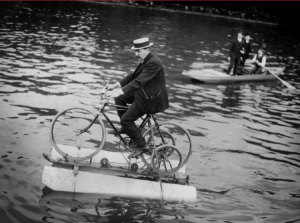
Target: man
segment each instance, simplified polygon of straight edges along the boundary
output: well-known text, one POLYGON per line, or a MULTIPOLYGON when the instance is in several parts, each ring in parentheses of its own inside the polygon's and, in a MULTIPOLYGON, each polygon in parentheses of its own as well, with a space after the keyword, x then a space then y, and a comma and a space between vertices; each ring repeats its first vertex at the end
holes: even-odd
POLYGON ((240 62, 241 66, 243 66, 244 68, 245 62, 246 60, 250 58, 250 54, 252 50, 252 46, 250 40, 251 38, 249 33, 246 33, 244 37, 244 47, 245 51, 241 58, 241 64, 240 62))
POLYGON ((258 49, 258 53, 255 55, 254 56, 252 60, 251 59, 251 63, 254 63, 255 66, 254 67, 250 72, 250 74, 266 74, 266 72, 267 72, 265 68, 266 62, 266 56, 264 55, 264 51, 262 49, 258 49))
POLYGON ((240 65, 240 60, 241 56, 245 53, 244 50, 244 44, 242 38, 243 36, 241 32, 239 32, 237 36, 237 39, 233 40, 230 45, 228 59, 230 62, 227 72, 227 74, 230 74, 233 67, 234 65, 233 75, 237 75, 237 70, 239 63, 240 65))
POLYGON ((117 130, 121 133, 126 133, 135 143, 136 151, 129 156, 129 158, 137 157, 147 149, 146 141, 134 123, 137 119, 145 114, 152 114, 163 111, 169 107, 168 94, 166 87, 164 69, 162 63, 155 55, 150 52, 150 47, 154 44, 149 42, 149 38, 143 38, 132 41, 134 45, 131 49, 135 51, 135 56, 140 60, 140 64, 133 73, 128 75, 119 81, 106 87, 109 90, 119 87, 120 95, 115 98, 115 105, 124 106, 131 103, 128 110, 118 110, 118 116, 120 117, 122 129, 117 130))

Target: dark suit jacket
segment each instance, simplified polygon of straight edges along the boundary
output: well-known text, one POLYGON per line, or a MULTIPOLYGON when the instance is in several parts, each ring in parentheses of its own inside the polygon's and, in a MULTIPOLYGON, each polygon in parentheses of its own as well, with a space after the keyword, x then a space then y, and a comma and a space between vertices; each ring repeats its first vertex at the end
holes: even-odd
POLYGON ((236 39, 232 41, 230 46, 229 49, 229 55, 227 55, 231 58, 239 57, 241 56, 240 49, 241 51, 244 47, 244 43, 243 39, 241 42, 237 42, 239 41, 236 39))
POLYGON ((252 45, 250 40, 247 44, 245 40, 244 39, 244 45, 245 53, 243 57, 246 59, 248 59, 250 56, 251 50, 252 52, 252 45))
POLYGON ((165 79, 165 75, 163 66, 160 60, 156 56, 151 53, 149 53, 142 63, 139 65, 133 73, 126 76, 120 82, 124 94, 133 93, 135 98, 136 105, 141 112, 145 114, 151 114, 163 111, 169 107, 168 94, 166 87, 165 79))

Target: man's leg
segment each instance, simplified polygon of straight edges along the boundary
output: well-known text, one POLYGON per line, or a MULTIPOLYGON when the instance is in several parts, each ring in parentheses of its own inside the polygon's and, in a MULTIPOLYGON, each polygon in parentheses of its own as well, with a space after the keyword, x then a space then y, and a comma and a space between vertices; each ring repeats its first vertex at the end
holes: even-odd
MULTIPOLYGON (((133 94, 123 94, 113 99, 115 100, 115 104, 119 106, 127 106, 127 104, 131 104, 134 100, 134 98, 133 94)), ((121 121, 121 118, 123 115, 127 110, 128 109, 117 108, 117 112, 120 119, 121 121)), ((117 131, 121 134, 125 133, 125 129, 122 127, 117 131)), ((108 132, 111 134, 118 134, 113 130, 108 132)))
POLYGON ((240 63, 240 59, 239 56, 235 56, 237 57, 234 59, 234 66, 233 75, 237 75, 237 69, 240 63))
POLYGON ((144 138, 140 132, 135 124, 135 121, 139 118, 144 115, 144 114, 139 111, 137 107, 135 102, 132 103, 132 104, 126 112, 124 113, 123 114, 121 118, 121 126, 125 129, 125 133, 136 143, 137 147, 142 149, 146 146, 146 142, 144 138))
MULTIPOLYGON (((132 94, 123 94, 119 96, 115 98, 114 97, 115 103, 116 105, 121 106, 127 106, 127 104, 129 104, 133 103, 134 99, 134 95, 132 94)), ((126 109, 118 108, 117 107, 117 112, 119 117, 120 117, 121 120, 121 118, 126 111, 127 111, 126 109)))
POLYGON ((249 73, 251 74, 255 74, 255 73, 257 69, 256 65, 255 67, 250 70, 249 73))
POLYGON ((243 55, 240 62, 240 65, 244 67, 246 59, 246 56, 243 55))
POLYGON ((263 69, 264 68, 260 67, 256 70, 255 74, 265 74, 263 71, 263 69))
POLYGON ((231 56, 230 61, 230 62, 227 72, 227 74, 231 74, 230 73, 233 67, 234 63, 234 60, 231 56))

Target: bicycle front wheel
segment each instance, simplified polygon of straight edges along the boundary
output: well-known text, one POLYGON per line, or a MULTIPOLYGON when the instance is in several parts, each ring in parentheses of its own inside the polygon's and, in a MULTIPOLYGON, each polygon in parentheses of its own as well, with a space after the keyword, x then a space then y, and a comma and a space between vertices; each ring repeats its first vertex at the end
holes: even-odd
POLYGON ((96 115, 92 112, 87 109, 81 108, 69 108, 57 114, 52 123, 50 132, 50 136, 51 142, 53 146, 57 151, 61 155, 68 160, 77 161, 81 161, 89 159, 96 155, 103 147, 106 139, 106 132, 105 127, 101 119, 96 115))

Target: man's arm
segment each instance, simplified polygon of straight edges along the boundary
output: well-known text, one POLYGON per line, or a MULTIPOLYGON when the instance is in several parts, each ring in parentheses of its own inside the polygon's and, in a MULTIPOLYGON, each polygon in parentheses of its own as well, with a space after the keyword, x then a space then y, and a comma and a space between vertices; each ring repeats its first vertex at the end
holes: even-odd
POLYGON ((154 61, 150 61, 152 62, 148 62, 145 66, 144 64, 143 70, 139 76, 126 85, 122 87, 122 89, 124 93, 128 93, 133 92, 139 89, 143 86, 155 76, 162 68, 159 63, 160 62, 154 61))
POLYGON ((257 65, 264 68, 266 64, 266 56, 263 56, 262 61, 261 63, 257 61, 256 60, 257 65))
POLYGON ((251 63, 257 62, 256 61, 256 59, 257 55, 255 54, 251 61, 251 63))
POLYGON ((230 60, 231 54, 233 50, 235 41, 231 41, 231 43, 229 49, 228 56, 228 60, 230 60))
POLYGON ((125 85, 131 81, 132 79, 133 73, 130 74, 126 76, 122 79, 121 80, 116 82, 113 84, 108 84, 105 88, 105 89, 110 90, 112 90, 116 88, 120 88, 122 87, 122 83, 121 85, 122 82, 124 86, 125 85))
POLYGON ((250 41, 249 44, 249 53, 248 51, 249 55, 252 51, 252 45, 250 41))

